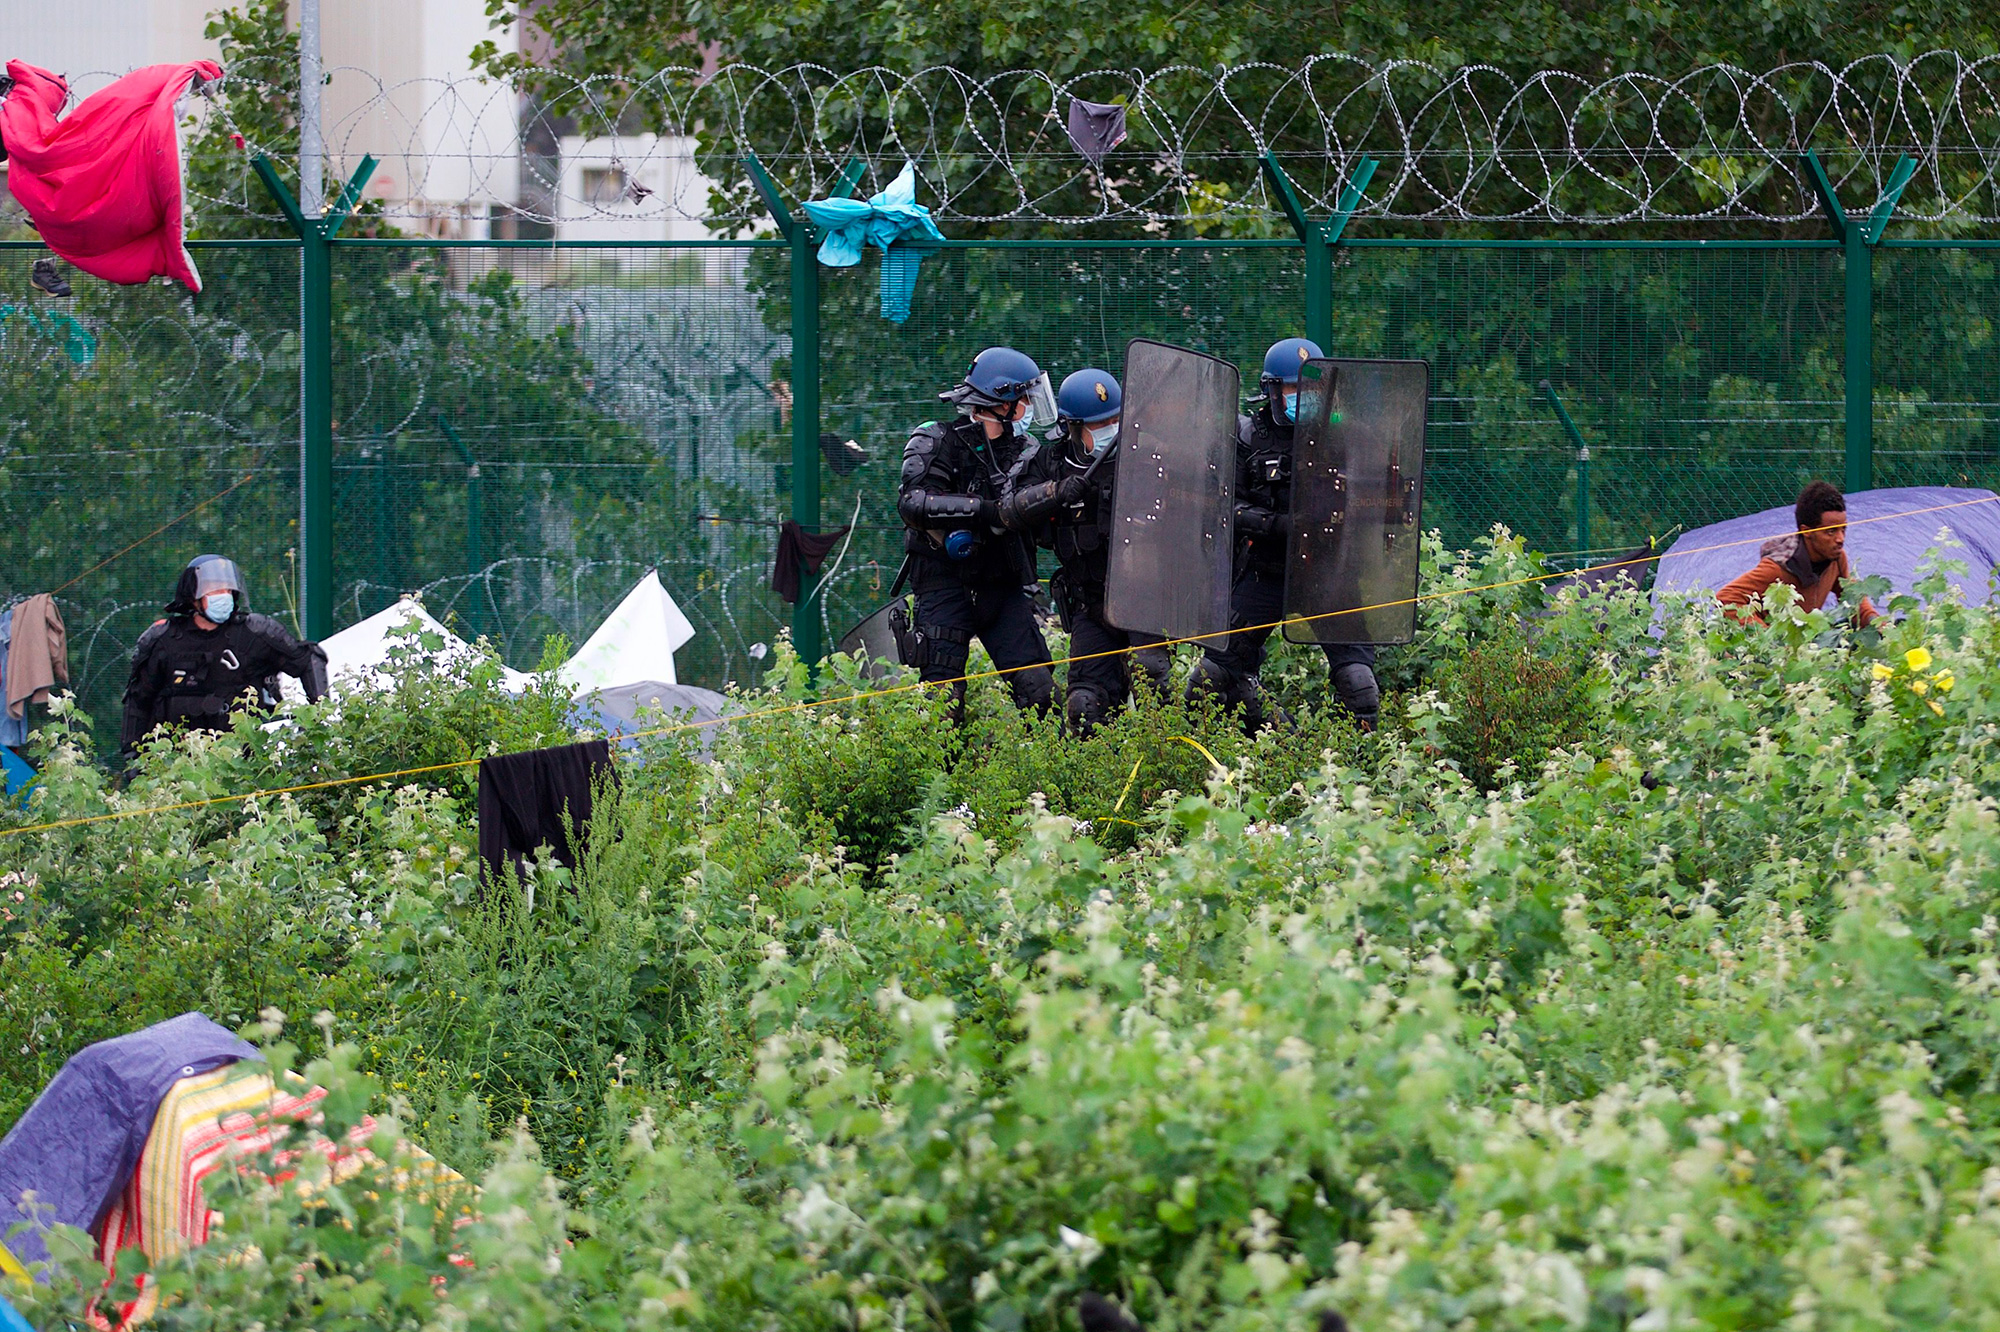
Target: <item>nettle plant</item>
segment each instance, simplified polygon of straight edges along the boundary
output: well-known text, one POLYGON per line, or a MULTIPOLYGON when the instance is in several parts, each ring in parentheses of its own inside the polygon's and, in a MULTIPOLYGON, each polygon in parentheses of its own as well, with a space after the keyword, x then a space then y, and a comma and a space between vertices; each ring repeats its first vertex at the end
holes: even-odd
MULTIPOLYGON (((480 1191, 445 1219, 379 1174, 313 1194, 243 1186, 210 1247, 161 1265, 162 1324, 209 1327, 641 1327, 1072 1330, 1083 1291, 1120 1300, 1153 1332, 1311 1328, 1331 1308, 1359 1329, 2000 1326, 2000 804, 2000 620, 1952 598, 1940 562, 1868 632, 1774 595, 1765 626, 1628 592, 1552 594, 1520 581, 1542 565, 1500 532, 1474 553, 1429 555, 1437 587, 1481 590, 1428 603, 1381 730, 1365 738, 1311 703, 1317 653, 1281 654, 1274 675, 1299 705, 1291 726, 1248 739, 1216 712, 1149 700, 1079 744, 977 684, 964 734, 941 735, 937 704, 912 692, 861 701, 853 662, 809 678, 789 660, 701 760, 687 736, 657 735, 624 756, 573 870, 541 862, 521 882, 481 883, 468 783, 451 778, 348 788, 337 798, 197 807, 0 839, 0 1128, 80 1044, 194 1007, 246 1023, 265 1005, 328 1016, 308 1075, 340 1095, 329 1130, 372 1108, 384 1161, 417 1144, 464 1172, 480 1191)), ((399 682, 428 715, 400 719, 394 698, 320 706, 275 729, 157 743, 122 790, 92 764, 74 717, 43 735, 44 786, 13 824, 204 798, 293 763, 354 772, 374 743, 448 755, 568 737, 545 699, 501 696, 474 668, 399 682)), ((83 1322, 104 1277, 80 1243, 20 1301, 35 1323, 83 1322)))

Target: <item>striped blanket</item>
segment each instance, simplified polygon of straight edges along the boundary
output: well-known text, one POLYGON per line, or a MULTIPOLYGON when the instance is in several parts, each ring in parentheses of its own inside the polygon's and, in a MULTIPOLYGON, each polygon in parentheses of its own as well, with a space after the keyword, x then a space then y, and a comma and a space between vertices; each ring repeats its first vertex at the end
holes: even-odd
MULTIPOLYGON (((314 1123, 326 1090, 297 1081, 292 1089, 275 1084, 264 1064, 245 1061, 178 1081, 162 1100, 134 1175, 108 1213, 99 1238, 99 1255, 110 1268, 122 1250, 137 1247, 155 1270, 175 1256, 206 1242, 223 1215, 208 1206, 204 1182, 224 1166, 257 1171, 272 1184, 304 1183, 298 1170, 299 1148, 275 1151, 295 1125, 314 1123)), ((328 1160, 333 1183, 350 1178, 373 1158, 366 1148, 377 1127, 372 1117, 366 1117, 337 1144, 317 1135, 306 1146, 328 1160)), ((418 1152, 417 1168, 399 1173, 398 1186, 462 1183, 460 1176, 418 1152)), ((128 1327, 152 1314, 158 1291, 142 1275, 137 1299, 122 1307, 121 1324, 128 1327)))

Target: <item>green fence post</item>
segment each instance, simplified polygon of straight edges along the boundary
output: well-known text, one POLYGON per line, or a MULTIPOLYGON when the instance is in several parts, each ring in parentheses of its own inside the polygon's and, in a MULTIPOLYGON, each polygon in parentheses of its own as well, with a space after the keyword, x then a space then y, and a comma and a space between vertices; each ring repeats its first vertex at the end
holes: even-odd
MULTIPOLYGON (((466 495, 467 511, 466 556, 468 575, 476 581, 483 569, 481 471, 479 464, 446 417, 441 414, 436 419, 442 432, 457 451, 466 467, 466 495)), ((475 639, 486 633, 484 600, 480 589, 468 586, 472 595, 466 618, 475 639)))
POLYGON ((1305 335, 1330 355, 1333 342, 1332 296, 1333 254, 1379 163, 1373 158, 1363 158, 1350 182, 1343 190, 1336 212, 1319 223, 1310 219, 1289 178, 1273 155, 1265 153, 1260 161, 1266 177, 1305 251, 1305 335))
POLYGON ((253 167, 301 241, 300 336, 301 377, 300 390, 301 431, 299 554, 301 626, 307 639, 320 640, 333 633, 332 370, 332 307, 330 245, 377 163, 366 156, 330 210, 321 217, 307 218, 266 157, 260 154, 253 161, 253 167))
MULTIPOLYGON (((815 248, 820 238, 806 219, 794 217, 755 153, 743 158, 753 182, 790 246, 792 408, 791 517, 806 532, 818 533, 821 522, 821 357, 820 316, 821 284, 815 248)), ((817 574, 800 567, 800 596, 792 615, 793 646, 799 657, 815 671, 823 658, 823 592, 817 574)), ((865 164, 850 160, 843 169, 833 197, 848 197, 860 179, 865 164)))
POLYGON ((1576 480, 1575 503, 1576 525, 1576 551, 1579 559, 1592 549, 1589 475, 1591 456, 1590 448, 1549 380, 1543 379, 1539 385, 1576 450, 1576 480))
POLYGON ((1872 341, 1873 313, 1873 252, 1898 200, 1916 170, 1914 158, 1902 157, 1867 219, 1859 222, 1849 219, 1830 180, 1812 149, 1802 155, 1808 176, 1836 238, 1842 243, 1845 276, 1844 305, 1844 488, 1849 494, 1874 488, 1872 341))

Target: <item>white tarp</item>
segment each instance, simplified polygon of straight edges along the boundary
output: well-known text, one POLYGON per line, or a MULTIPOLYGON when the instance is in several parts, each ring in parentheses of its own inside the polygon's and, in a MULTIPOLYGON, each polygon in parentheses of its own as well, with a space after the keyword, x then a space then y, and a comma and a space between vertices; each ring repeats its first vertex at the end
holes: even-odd
MULTIPOLYGON (((442 664, 472 656, 476 649, 444 627, 413 598, 404 597, 385 610, 329 637, 320 644, 328 658, 328 676, 332 686, 386 691, 394 684, 388 668, 391 652, 399 646, 418 649, 425 659, 442 664), (441 647, 428 651, 407 635, 390 632, 414 622, 420 633, 434 634, 442 640, 441 647)), ((502 688, 517 694, 532 684, 532 676, 503 666, 502 688)), ((297 703, 306 701, 299 682, 286 675, 282 682, 285 700, 297 703)))
POLYGON ((662 585, 656 572, 648 572, 558 673, 558 678, 582 694, 645 682, 676 683, 674 652, 695 636, 693 626, 662 585))

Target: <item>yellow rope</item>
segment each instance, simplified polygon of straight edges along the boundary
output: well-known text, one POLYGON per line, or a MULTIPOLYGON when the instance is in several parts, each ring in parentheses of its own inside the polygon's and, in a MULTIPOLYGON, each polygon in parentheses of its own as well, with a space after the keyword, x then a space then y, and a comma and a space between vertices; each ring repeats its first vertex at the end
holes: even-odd
MULTIPOLYGON (((482 758, 470 758, 444 763, 323 780, 192 801, 184 801, 2 829, 2 838, 303 792, 441 772, 476 765, 482 758)), ((920 690, 951 686, 1056 664, 1066 664, 1128 654, 1133 648, 1119 648, 1086 654, 1072 655, 1050 662, 991 669, 936 681, 917 681, 825 699, 811 700, 706 720, 679 723, 628 733, 626 738, 642 739, 697 730, 728 723, 757 721, 835 705, 868 701, 920 690)), ((1309 616, 1290 616, 1268 623, 1151 642, 1144 647, 1171 647, 1246 632, 1268 632, 1290 622, 1303 622, 1419 604, 1559 579, 1603 569, 1626 569, 1665 558, 1662 552, 1632 560, 1612 562, 1564 572, 1550 572, 1309 616)), ((2000 501, 1999 495, 1851 521, 1845 528, 2000 501)), ((1768 537, 1753 537, 1682 551, 1683 556, 1760 543, 1768 537)), ((1199 748, 1220 771, 1223 767, 1207 750, 1188 737, 1175 737, 1199 748)))

